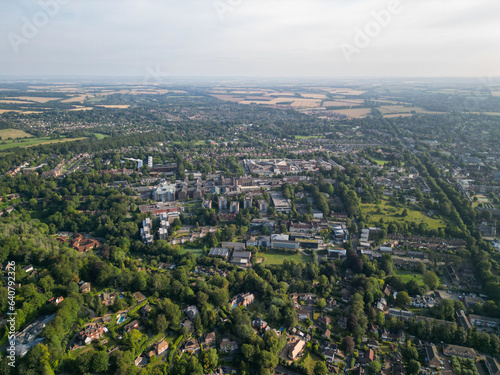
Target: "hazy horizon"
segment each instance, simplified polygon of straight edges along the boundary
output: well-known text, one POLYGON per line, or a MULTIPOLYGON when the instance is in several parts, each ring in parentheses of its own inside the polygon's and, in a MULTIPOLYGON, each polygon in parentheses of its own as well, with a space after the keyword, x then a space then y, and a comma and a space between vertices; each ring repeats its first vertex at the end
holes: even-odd
POLYGON ((469 1, 459 0, 445 0, 440 2, 401 0, 359 0, 350 2, 319 0, 193 0, 182 3, 156 0, 40 0, 22 0, 1 4, 0 29, 0 77, 32 77, 36 78, 79 77, 84 78, 107 77, 161 77, 180 78, 279 79, 406 78, 410 79, 439 77, 464 78, 500 76, 500 46, 497 42, 500 29, 497 19, 499 5, 492 0, 469 1))

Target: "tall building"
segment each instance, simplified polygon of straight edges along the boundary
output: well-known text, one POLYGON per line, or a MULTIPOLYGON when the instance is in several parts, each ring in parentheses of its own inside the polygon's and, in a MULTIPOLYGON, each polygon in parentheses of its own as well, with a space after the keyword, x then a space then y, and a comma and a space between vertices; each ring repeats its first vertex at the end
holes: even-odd
POLYGON ((153 158, 152 156, 148 156, 147 163, 148 167, 151 168, 153 167, 153 158))

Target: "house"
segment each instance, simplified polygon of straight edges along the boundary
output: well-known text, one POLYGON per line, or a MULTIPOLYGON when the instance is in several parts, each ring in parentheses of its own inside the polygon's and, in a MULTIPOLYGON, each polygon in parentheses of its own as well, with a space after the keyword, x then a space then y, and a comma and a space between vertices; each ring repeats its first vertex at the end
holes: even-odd
POLYGON ((389 311, 389 316, 392 317, 399 318, 397 319, 409 320, 414 317, 414 313, 410 312, 412 311, 407 311, 398 309, 390 308, 389 311))
POLYGON ((202 207, 207 209, 211 209, 212 207, 212 201, 210 200, 204 200, 202 204, 202 207))
POLYGON ((139 292, 135 292, 134 294, 133 292, 133 296, 137 302, 138 303, 140 303, 147 299, 146 298, 143 294, 139 292))
POLYGON ((346 328, 346 322, 347 324, 345 316, 340 316, 337 322, 338 326, 340 326, 342 328, 346 328))
POLYGON ((135 360, 134 362, 135 366, 139 366, 139 363, 140 365, 143 360, 145 358, 141 356, 143 355, 139 355, 135 360))
POLYGON ((483 316, 476 315, 470 314, 468 317, 469 321, 472 326, 483 327, 494 328, 498 326, 500 326, 500 319, 491 318, 483 316))
POLYGON ((373 350, 371 349, 370 349, 367 351, 361 356, 358 359, 360 363, 369 363, 373 362, 376 358, 376 356, 373 350))
POLYGON ((127 324, 123 327, 124 332, 128 333, 134 329, 137 329, 139 326, 139 321, 137 320, 133 320, 133 321, 127 324))
POLYGON ((215 332, 212 332, 205 335, 203 343, 204 348, 210 347, 216 343, 216 336, 215 332))
POLYGON ((102 304, 108 307, 112 305, 113 305, 114 301, 116 296, 115 293, 103 293, 102 292, 101 297, 102 304))
POLYGON ((239 306, 243 306, 245 307, 253 303, 255 299, 254 295, 251 293, 246 293, 244 294, 240 294, 234 297, 231 301, 231 307, 234 308, 239 306))
POLYGON ((79 288, 80 293, 89 293, 91 290, 91 283, 87 282, 84 282, 79 288))
POLYGON ((327 362, 333 362, 335 358, 335 350, 333 349, 328 348, 324 350, 323 350, 322 354, 324 355, 327 362))
POLYGON ((195 339, 190 339, 185 342, 183 352, 187 352, 196 353, 200 348, 199 344, 198 343, 195 339))
POLYGON ((442 359, 441 359, 435 346, 436 345, 426 345, 426 358, 428 362, 430 367, 441 367, 443 363, 442 359))
POLYGON ((231 260, 231 264, 237 265, 242 267, 246 267, 251 266, 251 261, 252 253, 247 251, 236 251, 236 249, 233 253, 232 259, 231 260))
POLYGON ((238 348, 238 344, 234 341, 232 341, 227 338, 223 338, 221 342, 219 347, 221 352, 228 353, 236 351, 238 348))
POLYGON ((24 267, 23 266, 23 270, 27 273, 29 273, 33 271, 34 269, 32 265, 28 265, 24 267))
POLYGON ((199 312, 196 306, 194 305, 192 305, 187 307, 186 312, 189 318, 189 319, 193 320, 195 316, 199 314, 199 312))
POLYGON ((456 345, 451 345, 445 344, 443 347, 443 354, 449 356, 454 356, 472 359, 476 358, 477 354, 475 350, 470 348, 456 345))
POLYGON ((260 317, 252 321, 252 327, 258 330, 260 330, 265 329, 268 325, 269 324, 260 317))
POLYGON ((296 311, 297 315, 297 319, 302 320, 308 319, 310 315, 309 316, 309 311, 302 309, 297 309, 296 311))
POLYGON ((81 342, 85 344, 86 345, 90 344, 93 340, 97 340, 101 338, 104 332, 105 328, 103 324, 95 323, 90 323, 84 327, 82 331, 79 332, 78 336, 81 342))
POLYGON ((377 350, 379 347, 379 342, 376 340, 372 339, 368 339, 366 343, 367 346, 372 349, 377 350))
POLYGON ((327 338, 325 339, 330 339, 331 335, 331 331, 329 329, 325 329, 325 330, 322 335, 322 337, 327 338))
POLYGON ((62 297, 53 297, 48 300, 49 303, 52 303, 56 305, 56 306, 64 300, 65 299, 61 296, 62 297))
POLYGON ((156 352, 157 355, 161 355, 163 353, 168 349, 169 345, 165 340, 163 340, 158 343, 157 343, 155 348, 156 352))
POLYGON ((256 237, 251 237, 247 239, 246 243, 246 247, 251 246, 255 246, 255 247, 259 245, 258 241, 256 237))
POLYGON ((292 360, 295 360, 305 347, 306 343, 303 339, 297 339, 289 343, 288 354, 288 358, 292 360))
POLYGON ((319 318, 318 319, 318 323, 324 326, 326 326, 330 324, 331 324, 331 318, 327 316, 323 316, 319 318))

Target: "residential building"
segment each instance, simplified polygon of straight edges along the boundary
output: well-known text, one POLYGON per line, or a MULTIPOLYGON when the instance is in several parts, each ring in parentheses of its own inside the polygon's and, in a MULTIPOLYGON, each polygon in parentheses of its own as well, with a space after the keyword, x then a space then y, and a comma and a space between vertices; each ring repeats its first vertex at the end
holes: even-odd
POLYGON ((296 340, 289 343, 288 354, 288 358, 292 360, 295 360, 305 347, 306 343, 304 340, 300 339, 296 339, 296 340))
POLYGON ((223 211, 227 210, 227 200, 225 196, 220 196, 219 195, 218 200, 219 211, 223 211))
POLYGON ((193 320, 195 316, 199 314, 199 312, 196 306, 194 305, 192 305, 187 307, 186 312, 189 318, 189 319, 193 320))
POLYGON ((216 333, 214 332, 212 332, 205 335, 203 343, 204 348, 206 351, 206 348, 213 346, 216 342, 216 333))
POLYGON ((500 319, 492 318, 476 315, 471 314, 468 316, 469 322, 470 322, 472 326, 482 327, 493 328, 500 326, 500 319))
POLYGON ((80 331, 79 336, 80 341, 86 345, 90 344, 93 340, 97 340, 101 338, 104 332, 105 328, 103 324, 95 323, 90 323, 84 327, 82 331, 80 331))
POLYGON ((87 282, 84 282, 79 288, 80 293, 89 293, 91 290, 91 283, 87 282))
POLYGON ((135 329, 139 328, 139 322, 136 318, 136 320, 134 320, 124 326, 123 329, 125 333, 128 333, 134 329, 135 329))
POLYGON ((240 209, 239 202, 240 201, 232 201, 230 204, 230 212, 235 214, 239 212, 239 207, 240 209))
POLYGON ((163 353, 168 349, 169 345, 167 341, 163 340, 156 344, 156 349, 155 347, 156 353, 157 355, 161 355, 163 353))
POLYGON ((234 308, 239 306, 243 306, 245 307, 253 303, 255 299, 254 295, 251 293, 246 293, 244 294, 240 294, 234 297, 231 301, 231 307, 234 308))
POLYGON ((268 206, 267 201, 263 200, 258 200, 258 208, 260 212, 267 212, 268 208, 268 206))
POLYGON ((244 200, 244 209, 250 209, 252 206, 252 201, 253 203, 252 197, 248 196, 246 196, 244 200))
POLYGON ((147 164, 149 168, 153 168, 153 158, 152 156, 148 156, 147 160, 147 164))
POLYGON ((267 326, 268 328, 268 323, 265 321, 260 317, 252 321, 252 327, 258 330, 261 330, 266 328, 267 326))
POLYGON ((443 354, 449 356, 454 356, 472 359, 476 358, 477 354, 475 350, 470 348, 456 345, 451 345, 445 344, 443 347, 443 354))
POLYGON ((238 350, 238 344, 234 341, 232 341, 227 338, 223 338, 219 346, 221 352, 228 353, 238 350))
POLYGON ((438 368, 442 366, 443 362, 441 358, 438 353, 437 348, 433 345, 426 345, 426 358, 428 362, 430 367, 434 367, 438 368))
POLYGON ((207 209, 211 209, 212 207, 212 200, 204 200, 202 204, 202 207, 207 209))

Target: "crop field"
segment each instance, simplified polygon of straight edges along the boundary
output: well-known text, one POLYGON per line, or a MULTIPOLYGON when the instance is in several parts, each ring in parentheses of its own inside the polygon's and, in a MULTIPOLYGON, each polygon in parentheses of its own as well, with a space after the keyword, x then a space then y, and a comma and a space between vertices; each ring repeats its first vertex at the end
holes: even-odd
POLYGON ((52 101, 56 101, 61 99, 63 98, 49 97, 35 97, 28 96, 24 97, 20 97, 4 98, 7 99, 11 99, 24 101, 42 103, 46 103, 52 101))
POLYGON ((348 116, 349 117, 356 118, 360 118, 365 117, 370 114, 371 114, 371 109, 369 108, 356 108, 352 109, 343 109, 335 110, 335 112, 344 114, 348 116))
POLYGON ((0 131, 0 138, 3 140, 9 138, 15 139, 18 138, 32 137, 34 136, 22 130, 18 129, 3 129, 1 130, 0 131))

